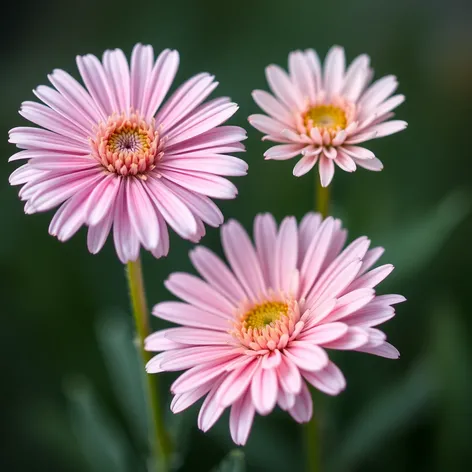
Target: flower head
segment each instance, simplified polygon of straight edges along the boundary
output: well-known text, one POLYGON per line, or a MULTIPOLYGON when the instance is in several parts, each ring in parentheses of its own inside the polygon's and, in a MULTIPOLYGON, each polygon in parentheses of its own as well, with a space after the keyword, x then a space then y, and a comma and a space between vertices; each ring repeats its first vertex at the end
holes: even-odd
POLYGON ((179 56, 177 51, 165 50, 155 60, 152 47, 138 44, 134 48, 129 66, 124 53, 120 49, 106 51, 101 62, 94 55, 77 56, 77 63, 85 88, 66 72, 57 69, 48 77, 54 87, 40 86, 33 92, 44 104, 29 101, 22 104, 20 115, 40 127, 19 127, 11 130, 9 140, 23 150, 12 156, 10 160, 26 159, 27 163, 14 171, 10 178, 11 185, 25 184, 20 192, 27 213, 45 211, 61 205, 51 222, 49 232, 63 241, 68 240, 83 224, 88 226, 88 249, 95 254, 101 249, 112 227, 117 254, 122 262, 137 259, 141 245, 158 257, 167 255, 169 247, 168 224, 182 237, 196 242, 205 234, 204 223, 217 227, 223 222, 223 215, 210 198, 231 199, 237 195, 236 187, 222 176, 244 176, 248 168, 245 162, 230 155, 244 150, 245 130, 236 126, 219 126, 236 112, 238 106, 227 98, 219 98, 203 103, 217 85, 213 76, 206 73, 198 74, 180 86, 168 100, 164 102, 178 69, 179 56))
POLYGON ((275 96, 261 90, 254 90, 253 98, 262 110, 269 115, 251 115, 248 121, 257 129, 267 135, 262 139, 282 143, 269 148, 264 155, 267 159, 286 160, 299 155, 303 156, 294 167, 293 174, 298 177, 310 171, 318 161, 321 184, 327 187, 333 178, 335 165, 348 172, 354 172, 358 166, 375 171, 383 170, 382 163, 366 148, 357 145, 362 142, 396 133, 406 127, 406 121, 389 120, 393 115, 392 110, 404 101, 404 95, 391 96, 398 84, 395 76, 385 76, 369 86, 373 74, 367 55, 358 56, 346 70, 344 49, 334 46, 328 53, 322 69, 317 53, 312 49, 292 52, 289 56, 289 75, 277 65, 271 65, 266 68, 267 81, 275 96))
POLYGON ((319 214, 310 213, 305 216, 298 227, 294 217, 286 217, 278 230, 274 218, 268 214, 256 216, 254 227, 255 248, 239 223, 233 220, 222 226, 222 244, 230 268, 212 252, 204 247, 196 247, 189 256, 203 279, 184 273, 173 273, 166 282, 166 287, 183 302, 164 302, 154 306, 153 315, 183 325, 156 332, 146 339, 146 350, 162 352, 150 360, 147 366, 148 373, 187 370, 172 385, 171 390, 175 394, 171 407, 174 413, 180 412, 206 395, 198 419, 198 425, 204 432, 212 427, 227 407, 231 407, 230 428, 234 442, 241 445, 246 442, 256 412, 262 415, 268 415, 277 404, 299 422, 307 422, 312 414, 312 402, 307 383, 330 395, 338 395, 345 387, 345 380, 340 370, 328 357, 327 349, 355 350, 389 358, 398 358, 398 351, 386 341, 386 335, 374 327, 394 317, 393 304, 404 301, 404 297, 397 295, 377 296, 374 287, 392 272, 391 264, 371 269, 383 252, 382 248, 369 249, 370 241, 365 237, 358 238, 343 249, 347 236, 339 221, 330 217, 322 221, 319 214))

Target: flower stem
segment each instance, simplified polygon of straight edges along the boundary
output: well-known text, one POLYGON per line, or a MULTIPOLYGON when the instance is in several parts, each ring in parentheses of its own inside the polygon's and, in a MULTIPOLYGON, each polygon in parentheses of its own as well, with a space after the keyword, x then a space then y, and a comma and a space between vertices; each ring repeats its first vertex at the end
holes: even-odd
MULTIPOLYGON (((160 405, 159 390, 157 380, 157 376, 146 375, 146 388, 147 402, 151 411, 152 424, 150 430, 150 442, 151 450, 155 455, 154 459, 155 463, 159 463, 159 472, 167 472, 169 465, 172 448, 170 439, 165 428, 164 421, 160 405)), ((136 261, 127 263, 127 277, 133 314, 135 321, 139 344, 139 348, 144 367, 149 360, 151 356, 144 348, 144 340, 150 333, 150 329, 142 269, 141 262, 139 258, 136 261)))
POLYGON ((319 212, 325 219, 328 215, 330 194, 329 193, 329 187, 322 187, 317 174, 315 174, 316 178, 315 184, 316 188, 316 198, 315 203, 316 211, 319 212))
MULTIPOLYGON (((314 412, 311 420, 306 424, 304 429, 305 437, 306 459, 307 472, 320 472, 321 468, 320 463, 320 444, 319 427, 315 413, 314 412)), ((329 191, 329 187, 322 187, 317 173, 315 173, 315 205, 316 211, 320 213, 324 219, 328 216, 330 195, 329 191)))

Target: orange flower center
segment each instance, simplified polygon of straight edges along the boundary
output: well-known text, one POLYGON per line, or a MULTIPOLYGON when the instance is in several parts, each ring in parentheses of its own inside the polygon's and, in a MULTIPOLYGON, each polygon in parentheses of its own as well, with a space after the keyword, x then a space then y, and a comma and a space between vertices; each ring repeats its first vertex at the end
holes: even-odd
POLYGON ((138 113, 124 114, 114 115, 108 118, 107 122, 103 122, 99 124, 96 137, 90 140, 93 156, 104 166, 106 170, 124 176, 135 176, 145 179, 147 173, 155 167, 156 162, 162 155, 159 148, 160 143, 159 134, 155 127, 154 120, 148 124, 138 113))

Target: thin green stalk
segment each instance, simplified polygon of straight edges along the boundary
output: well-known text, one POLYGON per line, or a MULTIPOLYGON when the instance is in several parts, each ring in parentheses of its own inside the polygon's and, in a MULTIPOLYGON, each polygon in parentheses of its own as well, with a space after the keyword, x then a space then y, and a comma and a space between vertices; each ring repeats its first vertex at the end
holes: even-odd
POLYGON ((324 218, 328 216, 329 208, 329 202, 330 196, 329 191, 329 187, 322 187, 317 173, 315 173, 315 177, 316 195, 315 205, 316 211, 320 213, 324 218))
MULTIPOLYGON (((146 375, 146 390, 148 405, 151 410, 152 424, 150 431, 150 441, 151 451, 156 455, 155 460, 160 465, 159 472, 167 472, 169 468, 170 459, 172 451, 172 447, 170 439, 165 428, 163 415, 160 405, 160 399, 157 376, 146 375)), ((137 333, 139 340, 139 348, 144 367, 152 355, 144 349, 144 341, 150 333, 149 317, 145 294, 144 282, 141 262, 139 258, 134 262, 128 262, 127 267, 127 277, 132 308, 133 314, 135 320, 137 333)))
MULTIPOLYGON (((315 413, 314 413, 310 421, 306 424, 304 429, 305 437, 306 460, 307 472, 321 472, 320 447, 320 442, 319 427, 315 413)), ((329 187, 322 187, 320 182, 318 173, 315 173, 315 205, 316 211, 320 213, 325 219, 328 215, 330 195, 329 191, 329 187)))

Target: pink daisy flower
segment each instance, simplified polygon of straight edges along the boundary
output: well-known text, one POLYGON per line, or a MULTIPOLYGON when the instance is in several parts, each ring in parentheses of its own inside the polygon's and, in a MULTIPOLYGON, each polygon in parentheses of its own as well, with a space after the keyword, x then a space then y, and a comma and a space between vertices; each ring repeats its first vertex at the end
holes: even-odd
POLYGON ((254 226, 255 247, 242 226, 233 219, 222 227, 222 245, 229 264, 229 268, 212 251, 199 246, 190 252, 191 261, 204 280, 186 273, 173 273, 165 283, 167 289, 183 301, 162 302, 154 307, 153 314, 160 318, 182 325, 156 332, 147 338, 145 345, 148 351, 163 351, 150 360, 146 368, 149 373, 186 370, 171 386, 174 397, 170 408, 176 414, 206 395, 198 419, 198 427, 204 431, 210 429, 227 407, 231 407, 230 430, 235 444, 243 445, 247 440, 255 413, 267 415, 278 405, 300 423, 309 421, 312 414, 312 402, 307 383, 330 395, 337 395, 345 388, 346 382, 340 370, 328 357, 327 349, 354 350, 394 359, 400 355, 386 340, 385 334, 374 327, 394 317, 392 305, 406 300, 400 295, 376 295, 374 287, 391 273, 393 268, 390 264, 371 269, 383 252, 382 248, 369 249, 370 241, 365 237, 358 238, 343 250, 346 239, 346 230, 342 229, 340 220, 329 217, 323 221, 319 214, 308 213, 298 227, 294 217, 285 218, 279 228, 271 214, 257 215, 254 226))
POLYGON ((91 253, 97 253, 103 246, 112 226, 116 252, 123 263, 137 259, 141 245, 156 257, 166 256, 169 249, 168 225, 183 238, 196 242, 205 234, 204 223, 216 227, 223 223, 223 215, 210 198, 231 199, 237 195, 237 188, 223 176, 241 176, 247 173, 247 163, 228 154, 244 151, 245 130, 236 126, 219 126, 233 115, 239 107, 228 98, 217 98, 202 104, 217 85, 212 75, 200 73, 181 85, 168 100, 164 102, 178 69, 179 55, 177 51, 165 50, 154 60, 153 47, 137 44, 133 49, 130 67, 123 52, 118 49, 105 51, 101 62, 93 55, 77 56, 77 63, 85 88, 65 71, 55 70, 48 78, 54 87, 40 86, 33 92, 44 104, 28 101, 22 104, 20 115, 40 127, 19 127, 11 130, 9 140, 22 150, 11 157, 10 161, 26 159, 27 163, 13 172, 9 180, 12 185, 25 184, 19 192, 27 214, 45 211, 61 205, 51 221, 49 232, 63 241, 68 240, 83 224, 88 226, 88 248, 91 253))
POLYGON ((336 46, 328 52, 323 70, 317 54, 313 49, 292 52, 289 56, 289 75, 277 65, 271 65, 266 68, 266 77, 274 96, 262 90, 255 90, 252 95, 257 105, 270 116, 257 114, 249 117, 250 124, 265 134, 263 140, 281 143, 268 149, 264 155, 266 159, 284 160, 303 155, 292 171, 295 176, 302 176, 311 170, 318 161, 321 186, 328 186, 333 177, 336 163, 343 171, 354 172, 358 166, 377 172, 384 167, 371 151, 357 145, 371 139, 383 137, 403 130, 407 125, 406 121, 389 120, 393 115, 392 110, 404 101, 404 95, 391 96, 398 84, 395 76, 386 76, 369 86, 373 74, 367 54, 358 56, 346 70, 344 49, 336 46))

